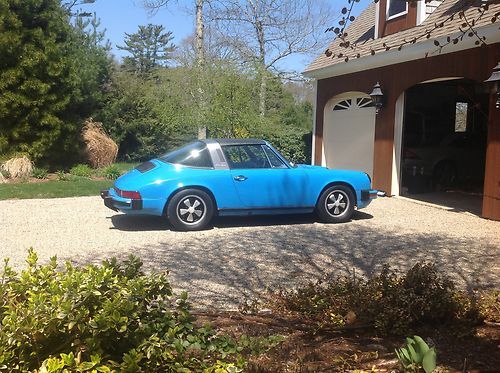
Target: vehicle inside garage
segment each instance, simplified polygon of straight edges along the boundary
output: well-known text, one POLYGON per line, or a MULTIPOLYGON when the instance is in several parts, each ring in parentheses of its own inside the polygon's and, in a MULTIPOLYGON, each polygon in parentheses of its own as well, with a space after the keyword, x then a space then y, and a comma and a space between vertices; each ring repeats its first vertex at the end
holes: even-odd
POLYGON ((489 99, 489 93, 485 84, 463 79, 450 79, 419 84, 406 90, 406 97, 403 129, 401 170, 402 174, 401 194, 408 197, 444 206, 461 211, 468 211, 477 215, 481 214, 482 197, 484 181, 489 99))

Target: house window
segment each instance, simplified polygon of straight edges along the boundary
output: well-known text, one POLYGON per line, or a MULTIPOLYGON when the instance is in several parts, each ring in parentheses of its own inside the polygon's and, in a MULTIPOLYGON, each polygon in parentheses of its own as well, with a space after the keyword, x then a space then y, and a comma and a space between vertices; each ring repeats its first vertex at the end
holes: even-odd
POLYGON ((468 103, 462 102, 457 102, 456 104, 455 117, 455 132, 466 132, 467 128, 468 103))
POLYGON ((338 103, 334 106, 333 111, 342 110, 348 110, 351 106, 351 99, 347 99, 338 103))
POLYGON ((408 10, 408 2, 405 0, 388 0, 387 9, 387 19, 390 19, 398 17, 402 15, 407 14, 408 10))

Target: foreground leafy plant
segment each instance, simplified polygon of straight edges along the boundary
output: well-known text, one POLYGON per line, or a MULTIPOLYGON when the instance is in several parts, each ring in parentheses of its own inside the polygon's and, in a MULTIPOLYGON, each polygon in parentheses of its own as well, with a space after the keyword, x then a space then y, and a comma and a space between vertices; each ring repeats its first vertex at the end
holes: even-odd
POLYGON ((432 373, 436 368, 436 355, 435 348, 430 348, 422 338, 418 336, 414 336, 413 338, 406 338, 407 343, 406 346, 395 350, 396 355, 406 371, 409 372, 420 372, 423 370, 427 373, 432 373))
POLYGON ((46 179, 48 175, 48 170, 44 168, 34 168, 32 174, 33 177, 37 179, 46 179))
POLYGON ((73 166, 70 170, 70 174, 75 176, 84 177, 91 177, 93 174, 93 169, 89 166, 85 164, 80 164, 73 166))
POLYGON ((246 364, 239 354, 243 349, 232 339, 219 335, 209 326, 196 327, 185 292, 175 298, 165 272, 145 276, 141 271, 142 262, 133 256, 121 264, 114 259, 104 262, 102 266, 89 265, 80 269, 67 262, 62 270, 57 269, 58 265, 55 257, 46 265, 39 265, 36 253, 30 249, 27 261, 28 267, 18 275, 6 263, 0 283, 0 368, 19 371, 61 372, 66 371, 162 371, 237 371, 246 364))
POLYGON ((115 165, 111 165, 102 169, 102 175, 106 178, 110 180, 115 180, 119 177, 121 176, 121 172, 119 168, 115 165))

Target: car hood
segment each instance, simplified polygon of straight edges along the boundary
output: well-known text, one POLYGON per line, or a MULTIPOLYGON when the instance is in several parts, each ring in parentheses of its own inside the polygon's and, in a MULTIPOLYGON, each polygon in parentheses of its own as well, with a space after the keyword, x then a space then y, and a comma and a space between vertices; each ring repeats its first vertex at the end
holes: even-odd
POLYGON ((326 169, 326 167, 318 166, 314 165, 300 164, 295 165, 299 168, 308 169, 326 169))

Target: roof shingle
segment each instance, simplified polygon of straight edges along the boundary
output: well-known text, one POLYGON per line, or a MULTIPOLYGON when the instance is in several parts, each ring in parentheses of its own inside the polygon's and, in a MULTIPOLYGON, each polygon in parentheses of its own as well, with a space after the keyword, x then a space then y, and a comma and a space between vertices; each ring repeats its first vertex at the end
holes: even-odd
MULTIPOLYGON (((433 39, 457 33, 460 27, 464 21, 456 14, 463 9, 468 20, 476 19, 474 29, 489 25, 494 14, 500 11, 500 4, 492 4, 482 17, 478 19, 478 11, 481 1, 477 1, 474 5, 469 5, 469 0, 445 0, 421 25, 373 40, 374 30, 376 5, 372 3, 345 29, 348 35, 346 39, 350 41, 353 47, 348 49, 339 45, 343 41, 337 37, 328 48, 333 54, 329 58, 324 52, 319 56, 306 68, 305 73, 310 72, 337 64, 350 63, 345 61, 346 55, 349 59, 358 58, 370 58, 373 50, 378 54, 385 53, 386 46, 397 48, 405 40, 410 40, 417 38, 416 44, 426 40, 427 33, 432 30, 431 37, 433 39), (441 22, 445 22, 442 27, 437 27, 441 22), (456 15, 449 19, 454 14, 456 15)), ((403 48, 413 44, 407 44, 403 48)), ((464 37, 468 38, 467 33, 464 37)))

